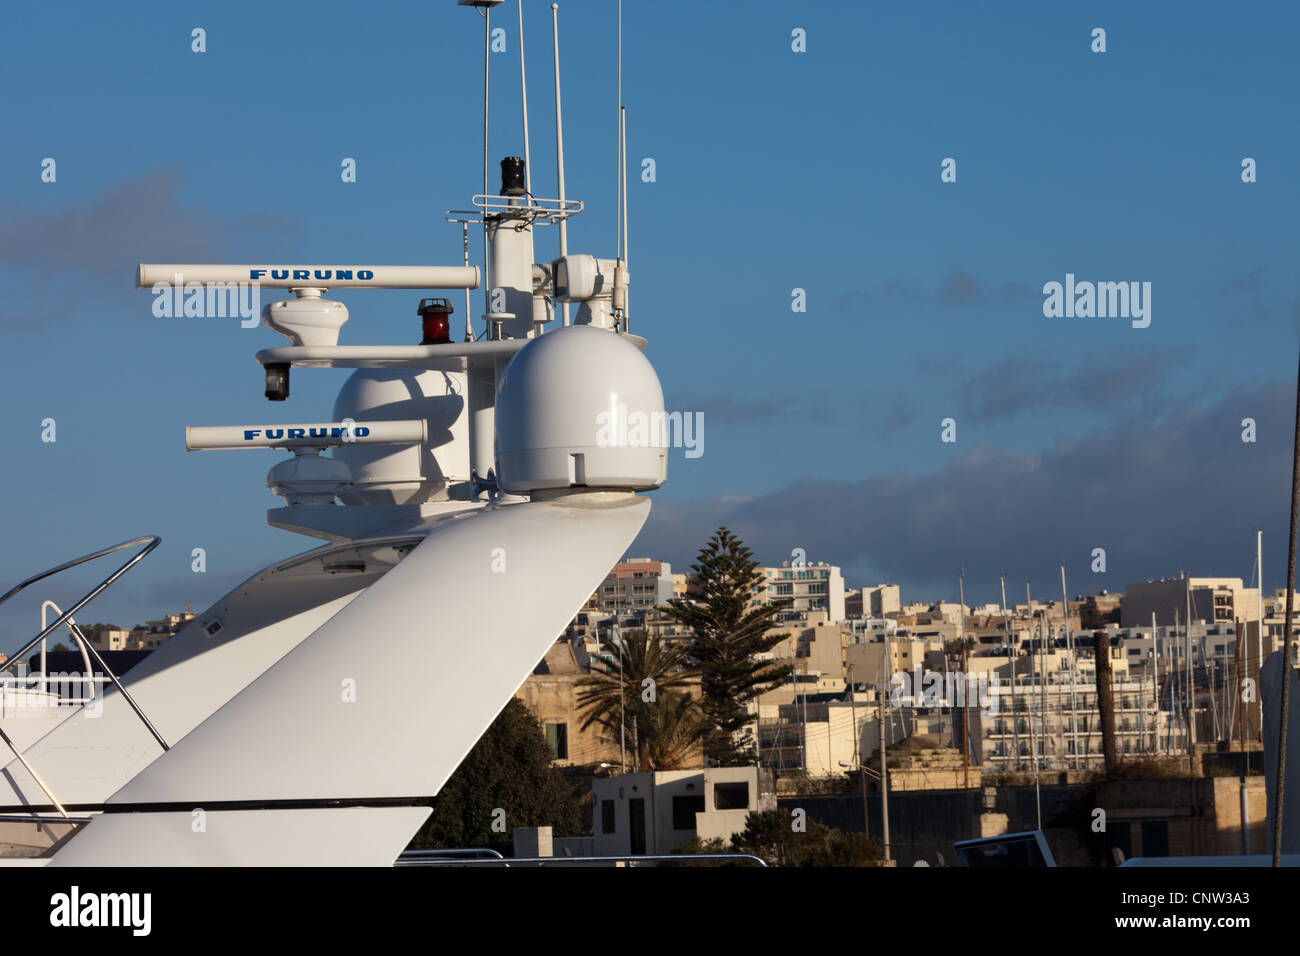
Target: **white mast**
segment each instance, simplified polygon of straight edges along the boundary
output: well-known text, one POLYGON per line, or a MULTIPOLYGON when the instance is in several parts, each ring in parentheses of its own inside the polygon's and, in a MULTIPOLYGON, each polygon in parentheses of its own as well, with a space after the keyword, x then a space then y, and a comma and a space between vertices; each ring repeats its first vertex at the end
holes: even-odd
POLYGON ((616 143, 617 163, 616 190, 616 256, 621 256, 622 236, 622 186, 623 182, 622 147, 622 29, 622 0, 617 1, 616 68, 616 143))
POLYGON ((618 0, 617 31, 617 149, 618 169, 616 179, 617 194, 616 199, 616 261, 612 307, 618 314, 618 322, 624 332, 628 331, 626 301, 627 245, 626 196, 625 112, 622 101, 622 0, 618 0))
POLYGON ((1011 684, 1013 745, 1015 753, 1015 766, 1019 770, 1019 744, 1016 705, 1016 658, 1012 651, 1009 620, 1007 614, 1005 584, 1005 574, 1000 577, 1003 621, 1007 640, 1008 656, 1011 667, 1011 684))
POLYGON ((1069 628, 1068 609, 1068 598, 1064 565, 1060 566, 1063 601, 1063 625, 1066 638, 1070 677, 1071 711, 1072 734, 1074 754, 1074 765, 1078 768, 1080 759, 1077 721, 1078 719, 1075 677, 1075 657, 1073 639, 1069 628))
MULTIPOLYGON (((485 27, 484 70, 483 144, 483 196, 487 196, 489 192, 489 88, 490 66, 490 4, 485 4, 483 8, 485 27)), ((488 222, 485 214, 483 224, 484 266, 485 278, 484 287, 485 314, 491 312, 491 296, 492 274, 491 252, 488 240, 488 222)))
MULTIPOLYGON (((1042 830, 1040 785, 1039 780, 1039 768, 1040 764, 1037 722, 1038 718, 1031 704, 1030 711, 1031 747, 1034 773, 1037 829, 1042 830)), ((1031 637, 1034 629, 1034 617, 1030 595, 1030 583, 1026 581, 1026 607, 1029 618, 1031 637)), ((1043 678, 1042 672, 1041 655, 1038 659, 1036 684, 1041 685, 1043 678)), ((1035 669, 1035 660, 1031 657, 1030 664, 1032 674, 1035 669)), ((1035 645, 1031 642, 1031 655, 1035 652, 1035 645)), ((1045 737, 1045 725, 1043 729, 1045 737)))
POLYGON ((1157 636, 1156 627, 1156 611, 1152 611, 1151 616, 1151 697, 1156 707, 1156 723, 1152 728, 1151 750, 1153 754, 1160 752, 1160 640, 1157 636))

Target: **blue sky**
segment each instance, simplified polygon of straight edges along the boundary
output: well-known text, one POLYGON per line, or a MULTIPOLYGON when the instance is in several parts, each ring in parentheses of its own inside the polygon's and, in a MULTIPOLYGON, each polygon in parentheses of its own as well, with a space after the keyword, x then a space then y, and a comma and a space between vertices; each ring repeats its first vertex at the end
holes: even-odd
MULTIPOLYGON (((624 3, 633 328, 648 338, 670 408, 705 412, 704 457, 675 456, 649 525, 634 549, 687 566, 711 529, 726 521, 773 564, 797 548, 845 567, 850 584, 898 581, 907 599, 953 599, 964 566, 968 599, 994 599, 998 573, 1056 594, 1057 564, 1067 563, 1072 593, 1180 572, 1251 576, 1254 527, 1265 528, 1267 586, 1282 585, 1299 308, 1297 6, 1286 4, 952 3, 624 3), (1152 282, 1152 323, 1043 317, 1041 287, 1069 273, 1083 280, 1152 282), (1107 548, 1107 573, 1088 571, 1092 548, 1107 548), (1242 417, 1258 420, 1258 442, 1240 441, 1242 417), (940 442, 940 420, 957 419, 957 443, 940 442), (939 182, 944 157, 957 160, 957 183, 939 182), (1257 160, 1258 182, 1241 182, 1242 158, 1257 160), (1090 52, 1093 28, 1106 29, 1106 53, 1090 52), (656 182, 637 177, 643 157, 655 159, 656 182), (807 312, 791 312, 792 289, 806 290, 807 312), (807 52, 791 51, 793 29, 806 30, 807 52)), ((155 319, 148 294, 131 290, 137 261, 459 262, 460 232, 441 218, 481 189, 481 20, 450 0, 414 3, 31 4, 9 10, 0 44, 0 79, 9 90, 0 163, 0 321, 7 472, 0 574, 6 582, 124 537, 158 532, 165 544, 85 618, 131 623, 189 603, 200 608, 263 564, 312 544, 265 526, 265 474, 276 454, 184 453, 183 426, 323 417, 346 372, 297 373, 287 405, 267 406, 253 353, 282 340, 229 319, 155 319), (208 573, 190 573, 190 548, 207 549, 208 573), (357 159, 357 183, 340 182, 341 158, 357 159), (41 419, 57 420, 57 443, 41 443, 41 419), (207 53, 190 52, 193 27, 207 30, 207 53), (57 160, 57 182, 40 181, 42 158, 57 160)), ((570 250, 612 255, 615 221, 614 9, 610 0, 565 0, 560 9, 568 191, 588 204, 570 228, 570 250)), ((549 2, 525 0, 534 192, 554 194, 549 2)), ((344 342, 416 342, 415 293, 336 294, 352 311, 344 342)), ((492 159, 521 152, 514 0, 493 19, 509 31, 507 53, 493 56, 492 159)), ((35 621, 35 598, 0 621, 0 646, 11 646, 35 621)), ((69 601, 77 580, 47 595, 69 601)))

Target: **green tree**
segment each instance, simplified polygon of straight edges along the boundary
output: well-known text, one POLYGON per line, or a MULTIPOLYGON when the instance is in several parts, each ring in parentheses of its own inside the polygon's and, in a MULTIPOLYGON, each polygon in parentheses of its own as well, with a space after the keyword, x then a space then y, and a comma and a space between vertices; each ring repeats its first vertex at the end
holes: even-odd
POLYGON ((692 695, 668 690, 660 693, 654 703, 641 704, 638 714, 641 768, 648 770, 671 770, 684 768, 704 735, 705 723, 697 701, 692 695))
POLYGON ((707 726, 704 742, 705 755, 725 767, 755 762, 749 705, 755 698, 789 678, 791 664, 758 659, 790 635, 769 633, 779 612, 789 605, 789 600, 754 605, 755 596, 766 583, 750 550, 725 527, 721 527, 700 551, 694 570, 698 592, 694 599, 674 600, 665 611, 675 620, 692 629, 691 659, 700 670, 703 714, 707 726))
POLYGON ((520 700, 513 697, 432 801, 433 813, 410 844, 414 848, 481 846, 511 849, 513 828, 551 825, 555 836, 579 835, 581 827, 580 803, 560 772, 551 766, 552 754, 538 720, 520 700))
POLYGON ((623 729, 635 768, 653 770, 676 769, 693 743, 702 734, 702 723, 693 719, 697 706, 689 694, 675 694, 691 685, 697 674, 688 668, 688 650, 682 642, 669 643, 642 630, 632 630, 620 636, 616 654, 618 661, 580 681, 577 702, 584 715, 581 730, 597 724, 616 740, 623 729))
POLYGON ((763 858, 769 865, 809 867, 820 866, 859 866, 878 865, 884 856, 880 843, 862 833, 841 831, 814 820, 805 820, 802 830, 795 831, 790 812, 780 809, 749 813, 745 828, 733 837, 732 848, 737 852, 752 853, 763 858))

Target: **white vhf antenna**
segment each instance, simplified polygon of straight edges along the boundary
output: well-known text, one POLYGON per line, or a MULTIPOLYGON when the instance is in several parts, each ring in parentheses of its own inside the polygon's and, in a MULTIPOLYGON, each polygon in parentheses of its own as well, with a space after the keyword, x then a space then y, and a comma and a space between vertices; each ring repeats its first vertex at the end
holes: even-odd
POLYGON ((616 258, 621 258, 623 221, 622 194, 623 177, 622 108, 622 50, 621 46, 622 26, 622 1, 618 0, 617 4, 616 59, 616 84, 617 114, 616 152, 618 165, 616 179, 616 240, 615 244, 616 258))
POLYGON ((629 332, 627 309, 627 237, 625 111, 622 100, 622 0, 617 1, 617 81, 617 144, 618 172, 616 179, 616 263, 612 306, 618 315, 623 332, 629 332))
MULTIPOLYGON (((559 48, 558 39, 558 4, 553 2, 551 6, 553 26, 554 91, 555 99, 556 135, 558 198, 561 208, 565 202, 565 167, 564 160, 559 48)), ((567 256, 567 227, 564 218, 558 222, 559 234, 559 249, 561 260, 567 256)), ((570 325, 570 317, 569 302, 562 302, 562 325, 566 327, 570 325)))
MULTIPOLYGON (((485 27, 483 102, 483 195, 488 196, 489 180, 489 107, 491 43, 490 10, 504 0, 458 0, 458 5, 474 7, 479 10, 484 19, 485 27)), ((488 222, 484 216, 483 227, 484 270, 484 284, 485 314, 491 313, 491 252, 488 241, 488 222)), ((469 324, 469 307, 467 298, 467 342, 472 338, 472 328, 469 324)), ((468 257, 467 224, 465 228, 466 254, 468 257)))
MULTIPOLYGON (((490 67, 490 14, 491 4, 484 4, 483 9, 485 25, 484 72, 484 118, 483 141, 483 192, 486 197, 489 190, 489 89, 490 67)), ((488 223, 485 215, 483 225, 483 241, 485 280, 484 286, 485 306, 485 314, 491 313, 491 283, 492 277, 491 252, 488 240, 488 223)))
POLYGON ((518 15, 521 92, 523 132, 523 144, 525 167, 525 185, 530 205, 532 201, 531 178, 531 167, 529 147, 528 112, 525 60, 522 4, 523 0, 518 0, 518 15))

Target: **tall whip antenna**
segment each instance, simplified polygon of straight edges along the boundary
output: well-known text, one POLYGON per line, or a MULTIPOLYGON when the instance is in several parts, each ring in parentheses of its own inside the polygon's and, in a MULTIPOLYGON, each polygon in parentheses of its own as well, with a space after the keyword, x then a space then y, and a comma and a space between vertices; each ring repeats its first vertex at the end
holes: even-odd
MULTIPOLYGON (((558 199, 562 209, 565 201, 565 174, 563 144, 559 49, 558 38, 558 4, 552 2, 554 74, 558 192, 558 199)), ((560 218, 558 223, 560 255, 563 259, 567 254, 567 228, 564 218, 560 218)), ((570 325, 569 302, 564 302, 562 324, 566 327, 570 325)))
POLYGON ((526 80, 522 0, 518 0, 518 16, 520 63, 524 158, 525 164, 525 187, 529 195, 529 202, 532 198, 531 181, 531 168, 529 147, 528 110, 526 80))
MULTIPOLYGON (((626 171, 627 162, 626 151, 626 107, 620 107, 620 136, 621 156, 620 169, 622 181, 621 199, 622 205, 622 258, 624 274, 628 268, 627 178, 626 171)), ((624 331, 630 331, 628 315, 626 283, 621 290, 623 309, 623 323, 624 331)))
MULTIPOLYGON (((489 87, 490 65, 490 6, 484 6, 483 11, 485 26, 484 72, 483 169, 483 193, 485 200, 489 192, 488 186, 489 166, 489 87)), ((488 240, 488 226, 486 214, 483 223, 483 233, 485 276, 484 286, 485 314, 491 312, 490 302, 491 282, 491 255, 488 240)))
POLYGON ((622 0, 618 0, 617 13, 617 148, 618 174, 616 178, 616 223, 616 264, 613 299, 613 304, 618 316, 616 327, 629 332, 627 309, 627 226, 625 114, 622 97, 622 0))
POLYGON ((617 1, 617 31, 616 44, 617 48, 616 71, 616 119, 617 123, 616 148, 618 171, 616 178, 616 256, 621 257, 623 223, 622 194, 623 173, 622 154, 622 0, 617 1))

